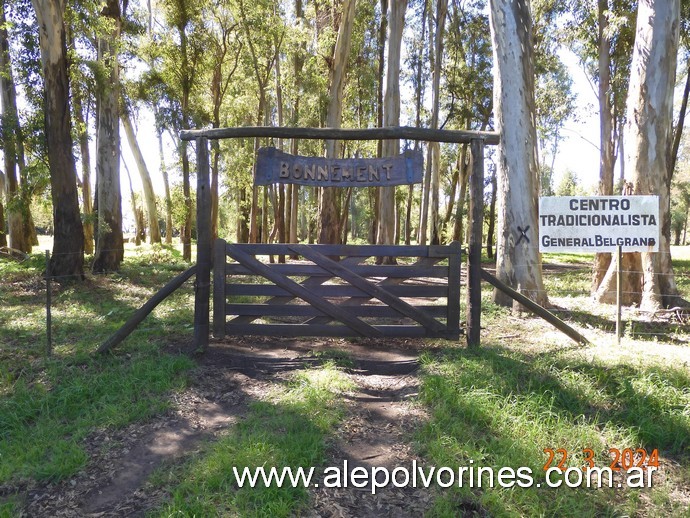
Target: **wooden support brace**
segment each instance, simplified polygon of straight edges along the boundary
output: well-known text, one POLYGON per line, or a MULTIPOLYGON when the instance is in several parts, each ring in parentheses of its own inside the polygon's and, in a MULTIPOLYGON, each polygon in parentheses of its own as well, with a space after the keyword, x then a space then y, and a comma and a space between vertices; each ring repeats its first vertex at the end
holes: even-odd
POLYGON ((590 345, 589 340, 582 335, 576 330, 549 311, 518 292, 509 287, 485 270, 481 268, 481 277, 495 287, 508 295, 534 313, 544 319, 572 339, 577 342, 584 345, 590 345))
POLYGON ((381 331, 352 315, 345 310, 325 300, 289 278, 275 271, 252 256, 236 247, 228 246, 227 253, 253 271, 271 281, 275 284, 311 304, 324 313, 345 324, 361 335, 367 337, 383 337, 381 331))
POLYGON ((441 332, 445 330, 445 326, 433 318, 414 307, 391 294, 382 287, 375 285, 339 264, 309 247, 305 245, 290 245, 290 249, 311 260, 318 265, 343 279, 355 287, 366 293, 372 297, 380 300, 402 314, 415 320, 424 326, 436 332, 441 332))

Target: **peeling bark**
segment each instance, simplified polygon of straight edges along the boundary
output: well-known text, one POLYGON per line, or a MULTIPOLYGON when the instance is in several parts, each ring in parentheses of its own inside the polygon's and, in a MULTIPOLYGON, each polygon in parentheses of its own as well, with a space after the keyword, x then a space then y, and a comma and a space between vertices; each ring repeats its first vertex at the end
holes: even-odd
MULTIPOLYGON (((534 71, 531 16, 528 2, 524 0, 490 0, 491 29, 496 67, 494 88, 496 124, 501 137, 498 149, 497 177, 498 195, 497 276, 501 281, 542 306, 547 305, 547 297, 542 278, 541 261, 538 249, 538 169, 536 155, 536 135, 534 89, 534 71)), ((520 306, 502 292, 494 290, 494 302, 503 305, 507 305, 519 310, 520 306)))
POLYGON ((45 131, 51 180, 51 194, 53 205, 54 240, 53 251, 46 273, 55 277, 74 280, 83 278, 84 241, 83 230, 79 209, 76 178, 76 170, 72 147, 66 41, 63 14, 65 5, 63 0, 32 1, 37 17, 45 93, 45 131))

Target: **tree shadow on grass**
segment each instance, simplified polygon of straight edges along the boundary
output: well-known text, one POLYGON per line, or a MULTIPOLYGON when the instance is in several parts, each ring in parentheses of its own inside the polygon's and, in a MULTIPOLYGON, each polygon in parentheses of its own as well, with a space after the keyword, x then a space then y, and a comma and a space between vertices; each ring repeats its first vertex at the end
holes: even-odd
MULTIPOLYGON (((432 419, 420 435, 426 454, 436 462, 503 467, 531 466, 537 482, 540 472, 543 479, 544 448, 564 448, 579 455, 585 447, 596 449, 597 466, 609 466, 607 430, 634 438, 635 443, 615 446, 633 448, 658 449, 663 456, 681 460, 686 457, 690 436, 690 420, 672 400, 674 394, 681 397, 690 380, 686 372, 671 368, 620 365, 611 367, 570 359, 521 356, 513 352, 485 348, 479 351, 451 350, 430 366, 430 373, 423 377, 422 399, 431 407, 432 419)), ((622 500, 614 490, 532 488, 508 491, 462 490, 446 494, 437 502, 437 515, 446 515, 462 509, 462 503, 470 499, 493 514, 518 513, 557 515, 611 515, 621 511, 622 500)), ((580 460, 570 459, 568 466, 579 465, 580 460)))

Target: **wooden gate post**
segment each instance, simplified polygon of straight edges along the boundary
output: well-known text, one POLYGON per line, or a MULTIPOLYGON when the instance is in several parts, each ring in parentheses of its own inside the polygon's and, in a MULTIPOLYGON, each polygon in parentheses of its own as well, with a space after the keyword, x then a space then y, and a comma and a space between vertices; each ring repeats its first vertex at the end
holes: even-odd
POLYGON ((467 281, 467 345, 471 348, 478 348, 480 344, 481 306, 481 257, 483 225, 484 151, 484 139, 472 139, 470 143, 472 162, 472 167, 469 180, 470 186, 470 206, 469 239, 467 281))
POLYGON ((195 288, 194 337, 196 349, 205 349, 209 342, 210 273, 212 264, 211 241, 211 196, 209 180, 209 161, 208 138, 199 136, 196 140, 197 164, 197 191, 196 195, 197 211, 197 268, 195 288))

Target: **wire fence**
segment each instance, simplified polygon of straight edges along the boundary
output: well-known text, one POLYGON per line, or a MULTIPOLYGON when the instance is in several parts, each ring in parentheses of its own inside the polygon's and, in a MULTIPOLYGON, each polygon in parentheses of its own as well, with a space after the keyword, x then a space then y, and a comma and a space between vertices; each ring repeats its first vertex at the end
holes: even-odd
MULTIPOLYGON (((586 322, 589 317, 604 331, 609 331, 611 326, 615 325, 615 307, 610 304, 601 304, 595 314, 589 312, 595 304, 592 289, 592 279, 595 272, 594 263, 591 254, 576 257, 575 254, 546 254, 542 256, 543 290, 528 290, 532 294, 544 294, 550 302, 548 310, 565 320, 578 323, 586 322), (568 262, 563 262, 562 255, 567 255, 568 262)), ((690 314, 687 308, 679 307, 663 310, 644 310, 634 305, 625 308, 624 318, 628 327, 634 326, 634 336, 641 338, 667 339, 672 342, 690 342, 685 336, 690 337, 690 314)), ((79 273, 64 275, 48 275, 48 265, 55 256, 69 256, 82 257, 81 252, 52 254, 46 250, 46 271, 43 276, 46 290, 46 354, 50 355, 53 347, 52 324, 53 289, 52 283, 82 280, 85 274, 79 273)), ((673 278, 679 288, 677 292, 656 292, 661 298, 671 297, 690 298, 690 263, 687 268, 681 267, 672 272, 654 272, 654 276, 673 278)), ((615 255, 614 253, 608 269, 598 269, 599 273, 604 275, 611 269, 617 270, 615 255)), ((621 290, 622 295, 639 296, 643 286, 640 280, 640 290, 621 290)), ((644 279, 642 270, 623 269, 622 275, 634 274, 644 279)), ((534 268, 530 263, 511 264, 514 271, 523 268, 534 268)), ((494 270, 494 265, 485 263, 485 268, 489 271, 494 270)), ((102 250, 102 252, 116 252, 121 250, 102 250)), ((667 252, 656 252, 661 256, 667 252)), ((89 275, 102 275, 96 272, 89 275)))

